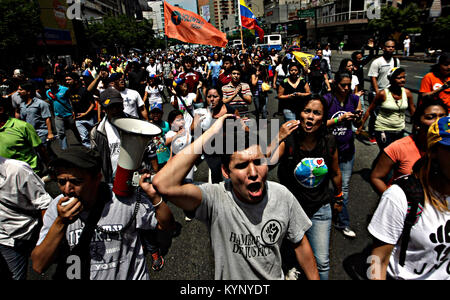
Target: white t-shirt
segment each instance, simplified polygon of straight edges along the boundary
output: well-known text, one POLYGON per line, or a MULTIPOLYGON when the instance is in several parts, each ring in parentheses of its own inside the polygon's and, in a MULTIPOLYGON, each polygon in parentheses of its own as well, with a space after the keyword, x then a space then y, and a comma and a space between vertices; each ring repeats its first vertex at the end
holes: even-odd
POLYGON ((45 190, 45 185, 27 163, 13 159, 9 159, 0 157, 0 244, 3 245, 13 247, 16 239, 29 240, 38 225, 38 218, 19 212, 11 208, 16 208, 37 213, 39 216, 40 210, 46 210, 53 199, 45 190))
POLYGON ((359 80, 357 76, 356 75, 352 75, 351 88, 351 89, 353 92, 358 84, 359 86, 359 80))
POLYGON ((162 98, 162 92, 164 88, 164 86, 162 85, 155 86, 157 87, 146 86, 145 91, 148 95, 149 104, 157 103, 161 104, 163 103, 162 98))
MULTIPOLYGON (((381 241, 395 246, 390 258, 389 265, 387 271, 390 276, 396 279, 402 279, 406 280, 443 279, 450 280, 450 240, 449 236, 450 224, 450 212, 441 212, 428 203, 426 203, 424 209, 418 222, 412 228, 409 243, 407 248, 405 265, 403 267, 399 265, 399 260, 401 237, 408 208, 406 196, 402 189, 398 185, 394 185, 387 189, 383 194, 378 207, 368 227, 369 232, 376 238, 381 241)), ((450 197, 447 197, 447 203, 450 203, 450 197)))
POLYGON ((332 54, 332 53, 331 49, 327 50, 323 49, 322 54, 323 52, 323 59, 325 59, 328 63, 330 70, 331 68, 331 59, 330 61, 332 54))
POLYGON ((115 177, 115 175, 119 158, 120 148, 121 145, 120 134, 115 126, 114 126, 105 118, 105 129, 108 141, 108 146, 109 144, 111 162, 112 170, 112 176, 115 177))
POLYGON ((410 46, 411 40, 409 39, 405 39, 403 42, 405 48, 409 48, 410 46))
POLYGON ((161 66, 158 64, 156 62, 154 66, 148 65, 146 69, 146 70, 149 74, 150 75, 157 75, 161 73, 161 66))
POLYGON ((124 112, 129 115, 139 118, 140 117, 138 111, 141 106, 144 106, 144 103, 139 93, 135 90, 125 88, 125 90, 120 92, 122 96, 123 100, 124 112))
MULTIPOLYGON (((178 105, 178 109, 183 112, 183 116, 185 120, 186 123, 185 128, 189 129, 190 131, 190 127, 193 121, 193 116, 192 118, 191 114, 194 115, 194 107, 193 105, 196 98, 196 94, 192 93, 188 93, 187 96, 177 96, 178 105), (180 99, 180 98, 183 100, 186 105, 187 106, 184 105, 180 99)), ((171 104, 174 105, 175 101, 175 96, 171 96, 171 104)))
MULTIPOLYGON (((191 136, 188 132, 184 131, 187 132, 183 135, 176 138, 171 142, 172 154, 175 155, 190 144, 191 142, 191 136)), ((176 131, 171 130, 167 132, 165 137, 166 139, 174 137, 176 135, 176 131)), ((188 174, 187 173, 186 179, 193 180, 194 178, 194 168, 191 168, 191 169, 188 174)))
POLYGON ((278 74, 278 76, 286 77, 287 75, 284 71, 283 66, 284 65, 280 64, 275 68, 275 70, 278 74))
POLYGON ((382 56, 374 60, 370 66, 368 74, 369 77, 376 77, 379 88, 380 91, 388 87, 389 85, 389 81, 387 77, 387 76, 392 68, 394 68, 395 64, 395 60, 397 60, 397 67, 400 67, 400 62, 399 60, 395 58, 391 58, 390 62, 386 62, 385 58, 382 56))

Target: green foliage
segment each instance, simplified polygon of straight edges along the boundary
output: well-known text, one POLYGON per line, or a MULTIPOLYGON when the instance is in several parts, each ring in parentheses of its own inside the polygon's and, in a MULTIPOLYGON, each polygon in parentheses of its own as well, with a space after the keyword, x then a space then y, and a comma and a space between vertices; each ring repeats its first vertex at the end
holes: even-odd
POLYGON ((104 17, 102 22, 92 22, 87 25, 87 32, 88 38, 98 46, 110 48, 120 47, 127 48, 134 48, 145 49, 154 48, 155 44, 154 33, 152 29, 152 22, 148 20, 137 21, 128 17, 125 15, 115 17, 111 16, 104 17))
POLYGON ((420 20, 421 11, 417 5, 418 4, 410 4, 402 9, 394 7, 388 6, 383 7, 381 13, 381 19, 376 19, 370 20, 368 26, 369 30, 373 31, 373 32, 377 31, 381 33, 385 37, 391 37, 397 33, 410 33, 421 33, 422 31, 420 20))
POLYGON ((433 26, 433 30, 436 34, 444 36, 444 35, 448 35, 448 34, 450 31, 450 16, 444 16, 446 17, 441 17, 437 18, 433 26))
POLYGON ((24 0, 0 0, 0 7, 1 14, 0 21, 0 52, 7 53, 22 53, 36 46, 36 38, 42 31, 42 25, 40 19, 40 10, 38 5, 34 1, 24 0))

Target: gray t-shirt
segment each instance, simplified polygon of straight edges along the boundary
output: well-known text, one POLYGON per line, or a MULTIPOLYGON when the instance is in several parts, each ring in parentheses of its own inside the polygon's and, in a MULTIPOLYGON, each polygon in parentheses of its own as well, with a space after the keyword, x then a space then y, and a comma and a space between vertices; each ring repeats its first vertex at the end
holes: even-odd
POLYGON ((230 180, 216 184, 199 184, 202 194, 202 201, 196 212, 196 218, 206 223, 210 231, 211 241, 215 259, 215 280, 254 280, 258 279, 277 280, 283 279, 284 275, 281 266, 281 258, 280 249, 283 238, 286 238, 293 243, 297 243, 301 241, 306 231, 311 227, 312 223, 306 215, 297 200, 289 190, 278 183, 266 181, 266 195, 262 201, 256 204, 249 204, 241 202, 233 193, 230 180))
MULTIPOLYGON (((146 197, 141 197, 141 201, 136 219, 132 224, 122 235, 112 234, 106 234, 99 231, 95 230, 90 247, 91 265, 90 280, 148 280, 149 276, 145 258, 140 238, 136 229, 142 229, 146 230, 156 228, 157 222, 155 215, 154 208, 146 197)), ((136 205, 136 196, 128 197, 120 197, 111 192, 113 199, 107 202, 103 210, 102 216, 96 226, 108 231, 119 231, 128 223, 132 216, 136 205)), ((83 220, 87 220, 87 213, 82 213, 78 219, 67 227, 65 236, 69 246, 72 250, 78 243, 84 226, 83 220)), ((53 223, 58 215, 57 208, 57 204, 63 195, 60 195, 53 200, 45 214, 42 227, 37 245, 41 244, 53 223)))

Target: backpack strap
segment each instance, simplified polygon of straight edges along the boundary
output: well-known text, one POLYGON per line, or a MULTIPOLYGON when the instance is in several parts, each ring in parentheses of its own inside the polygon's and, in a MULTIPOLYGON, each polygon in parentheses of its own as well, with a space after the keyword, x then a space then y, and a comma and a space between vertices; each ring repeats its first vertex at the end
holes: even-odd
POLYGON ((406 256, 406 251, 408 246, 410 235, 411 230, 414 225, 418 222, 423 211, 424 205, 424 193, 421 182, 413 175, 409 175, 398 179, 393 183, 396 184, 403 190, 406 196, 408 203, 408 209, 405 221, 401 239, 399 264, 404 267, 406 256))

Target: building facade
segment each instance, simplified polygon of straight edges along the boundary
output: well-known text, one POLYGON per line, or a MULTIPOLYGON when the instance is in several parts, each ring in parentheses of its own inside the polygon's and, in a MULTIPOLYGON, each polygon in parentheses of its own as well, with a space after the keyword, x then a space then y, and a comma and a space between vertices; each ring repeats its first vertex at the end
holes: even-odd
POLYGON ((149 1, 147 2, 149 9, 150 10, 144 11, 143 12, 143 18, 147 19, 148 20, 152 20, 152 24, 153 26, 152 28, 155 33, 155 37, 156 36, 161 38, 164 37, 164 30, 165 26, 164 11, 164 5, 163 1, 159 0, 160 1, 149 1))

